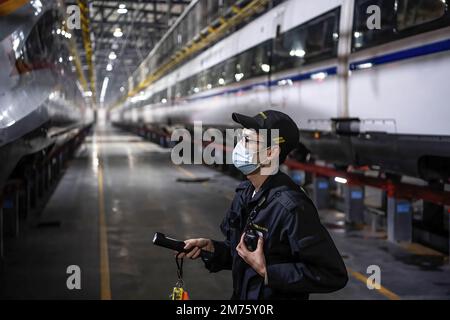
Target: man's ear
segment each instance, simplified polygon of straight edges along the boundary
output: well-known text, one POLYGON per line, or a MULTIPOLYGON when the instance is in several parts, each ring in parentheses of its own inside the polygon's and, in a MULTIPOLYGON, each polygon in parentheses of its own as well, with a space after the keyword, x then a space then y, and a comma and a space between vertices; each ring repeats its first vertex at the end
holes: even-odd
POLYGON ((263 175, 272 175, 278 172, 279 166, 279 157, 281 149, 278 145, 275 145, 268 149, 266 162, 264 160, 264 164, 261 168, 260 174, 263 175))
POLYGON ((279 157, 280 153, 280 147, 277 145, 270 147, 268 154, 268 159, 271 160, 276 158, 279 157))

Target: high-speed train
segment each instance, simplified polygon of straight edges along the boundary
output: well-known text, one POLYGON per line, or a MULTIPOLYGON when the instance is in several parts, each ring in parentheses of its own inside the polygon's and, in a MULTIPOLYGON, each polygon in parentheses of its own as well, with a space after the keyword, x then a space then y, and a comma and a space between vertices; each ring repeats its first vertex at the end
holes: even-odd
POLYGON ((190 126, 194 121, 202 121, 204 127, 232 127, 231 112, 253 115, 268 108, 282 110, 293 118, 301 131, 301 142, 315 158, 339 165, 366 165, 399 175, 417 176, 426 180, 448 181, 450 174, 450 108, 448 95, 450 67, 450 0, 319 0, 289 0, 281 3, 160 79, 139 95, 128 100, 123 106, 112 111, 112 121, 145 126, 178 125, 190 126))
POLYGON ((79 87, 74 67, 69 64, 74 58, 70 53, 68 35, 62 35, 63 25, 63 11, 59 1, 24 1, 2 1, 0 6, 3 10, 16 6, 15 10, 0 11, 0 192, 5 182, 19 162, 28 156, 43 150, 48 150, 62 143, 79 131, 81 127, 92 120, 92 113, 86 104, 79 87))

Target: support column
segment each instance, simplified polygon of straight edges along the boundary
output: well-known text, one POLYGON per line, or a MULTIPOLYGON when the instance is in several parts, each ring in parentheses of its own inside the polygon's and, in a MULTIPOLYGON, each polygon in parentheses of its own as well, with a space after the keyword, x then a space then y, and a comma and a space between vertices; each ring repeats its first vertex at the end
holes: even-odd
POLYGON ((348 223, 363 224, 364 222, 364 186, 355 186, 346 184, 344 187, 345 204, 345 208, 346 220, 348 223))
POLYGON ((388 197, 387 225, 388 233, 388 240, 392 242, 396 242, 400 241, 411 242, 412 240, 412 206, 410 201, 403 199, 399 199, 391 197, 388 197))
POLYGON ((314 175, 313 180, 313 184, 314 190, 313 199, 317 209, 328 209, 330 205, 329 206, 330 201, 329 190, 330 186, 329 179, 326 177, 314 175))

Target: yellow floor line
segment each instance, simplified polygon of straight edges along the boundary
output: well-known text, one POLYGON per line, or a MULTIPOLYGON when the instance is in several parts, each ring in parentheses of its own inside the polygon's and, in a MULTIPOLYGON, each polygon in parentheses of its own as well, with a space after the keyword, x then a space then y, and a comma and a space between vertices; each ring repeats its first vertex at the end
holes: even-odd
POLYGON ((196 178, 196 175, 180 166, 176 166, 176 169, 187 176, 194 179, 196 178))
MULTIPOLYGON (((402 300, 399 296, 388 289, 382 286, 381 287, 380 289, 374 289, 378 292, 386 297, 391 300, 402 300)), ((368 278, 362 274, 349 268, 347 268, 348 273, 356 279, 362 282, 366 285, 367 283, 368 278)))
POLYGON ((399 245, 409 252, 416 255, 431 256, 437 256, 444 257, 445 255, 437 251, 417 243, 403 243, 399 245))
POLYGON ((99 223, 99 231, 100 253, 100 296, 101 300, 111 300, 110 274, 109 265, 108 243, 107 232, 107 228, 104 201, 104 192, 103 173, 103 169, 102 164, 99 164, 98 169, 98 191, 99 223))

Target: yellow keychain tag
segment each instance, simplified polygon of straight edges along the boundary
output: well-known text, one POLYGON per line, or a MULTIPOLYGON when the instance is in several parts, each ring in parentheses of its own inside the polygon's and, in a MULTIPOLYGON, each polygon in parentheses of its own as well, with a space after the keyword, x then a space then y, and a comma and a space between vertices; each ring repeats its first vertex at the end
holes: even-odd
POLYGON ((174 286, 173 291, 171 296, 172 300, 183 300, 184 289, 181 287, 175 287, 174 286))
POLYGON ((176 259, 177 269, 178 280, 170 296, 171 300, 189 300, 189 296, 186 290, 184 290, 183 285, 184 287, 183 276, 183 258, 180 259, 180 263, 178 260, 178 254, 175 259, 176 259))

